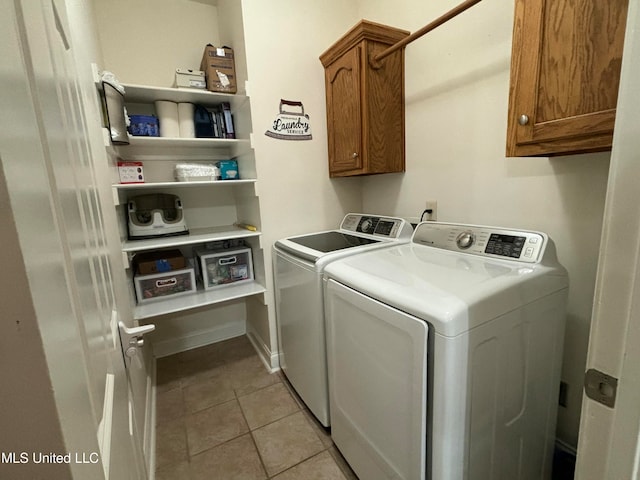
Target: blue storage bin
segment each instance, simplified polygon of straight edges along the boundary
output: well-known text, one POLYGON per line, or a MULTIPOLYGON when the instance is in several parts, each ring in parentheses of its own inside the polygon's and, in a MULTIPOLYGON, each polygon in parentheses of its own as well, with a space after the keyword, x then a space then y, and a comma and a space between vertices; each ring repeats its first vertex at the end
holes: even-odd
POLYGON ((129 131, 132 136, 143 136, 158 137, 159 135, 158 118, 151 115, 129 115, 130 122, 129 131))

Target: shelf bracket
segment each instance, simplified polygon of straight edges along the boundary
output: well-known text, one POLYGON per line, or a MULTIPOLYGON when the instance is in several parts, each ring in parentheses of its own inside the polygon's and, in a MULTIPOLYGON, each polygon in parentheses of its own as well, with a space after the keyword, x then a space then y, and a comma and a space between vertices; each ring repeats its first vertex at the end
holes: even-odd
POLYGON ((128 252, 122 252, 122 259, 125 270, 131 268, 131 260, 133 256, 128 252))
POLYGON ((121 204, 120 199, 119 191, 117 187, 113 186, 112 185, 112 190, 113 202, 114 206, 118 206, 121 204))

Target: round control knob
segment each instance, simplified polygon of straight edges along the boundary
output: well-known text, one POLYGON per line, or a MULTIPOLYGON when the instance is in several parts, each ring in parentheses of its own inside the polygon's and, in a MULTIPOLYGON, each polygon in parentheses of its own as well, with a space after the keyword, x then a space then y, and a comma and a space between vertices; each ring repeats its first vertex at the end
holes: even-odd
POLYGON ((361 231, 364 233, 371 233, 372 227, 373 227, 373 223, 371 219, 367 218, 362 221, 361 226, 361 231))
POLYGON ((475 235, 470 231, 465 231, 461 233, 456 237, 456 242, 457 246, 461 249, 467 249, 471 247, 474 243, 475 239, 475 235))

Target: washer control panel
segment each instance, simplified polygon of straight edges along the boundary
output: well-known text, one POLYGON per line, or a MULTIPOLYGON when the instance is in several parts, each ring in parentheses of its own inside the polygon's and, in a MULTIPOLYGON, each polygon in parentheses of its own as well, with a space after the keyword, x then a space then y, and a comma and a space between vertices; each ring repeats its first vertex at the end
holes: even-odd
POLYGON ((537 263, 542 257, 548 238, 545 234, 539 232, 511 230, 497 227, 486 227, 470 225, 462 225, 442 223, 425 222, 418 225, 413 236, 413 242, 438 248, 496 258, 496 257, 530 263, 537 263))
POLYGON ((411 235, 411 227, 404 219, 389 217, 383 217, 359 214, 347 214, 343 220, 340 229, 342 230, 393 239, 409 236, 411 235))

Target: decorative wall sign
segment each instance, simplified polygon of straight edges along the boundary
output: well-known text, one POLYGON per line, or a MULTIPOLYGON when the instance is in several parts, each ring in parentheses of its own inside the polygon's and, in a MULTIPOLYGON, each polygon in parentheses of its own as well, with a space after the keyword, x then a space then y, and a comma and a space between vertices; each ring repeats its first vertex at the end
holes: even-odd
POLYGON ((312 140, 309 116, 304 113, 304 107, 301 101, 291 101, 280 99, 279 113, 276 117, 271 126, 264 134, 270 137, 285 140, 312 140), (285 111, 283 105, 296 107, 300 107, 301 113, 285 111))

